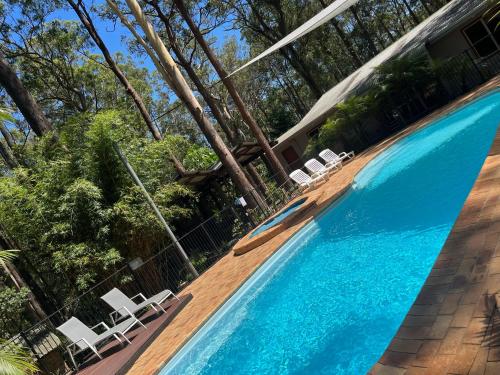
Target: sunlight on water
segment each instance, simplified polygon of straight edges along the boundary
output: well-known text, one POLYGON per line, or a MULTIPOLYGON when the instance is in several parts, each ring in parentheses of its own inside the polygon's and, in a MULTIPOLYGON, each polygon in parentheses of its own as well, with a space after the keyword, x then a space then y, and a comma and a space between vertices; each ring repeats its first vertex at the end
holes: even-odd
POLYGON ((278 252, 178 354, 160 374, 316 374, 357 375, 366 373, 381 355, 400 325, 426 278, 475 180, 492 142, 500 117, 500 94, 494 93, 398 142, 376 158, 356 177, 354 187, 340 200, 278 252))

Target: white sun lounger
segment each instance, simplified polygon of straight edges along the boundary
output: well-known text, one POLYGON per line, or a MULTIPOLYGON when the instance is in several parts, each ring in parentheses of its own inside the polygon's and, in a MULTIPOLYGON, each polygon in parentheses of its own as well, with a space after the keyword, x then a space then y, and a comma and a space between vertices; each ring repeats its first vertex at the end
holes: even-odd
POLYGON ((147 298, 141 293, 131 298, 127 297, 122 291, 114 287, 113 289, 100 298, 115 310, 110 315, 113 322, 131 315, 136 317, 138 313, 151 306, 157 312, 160 310, 165 312, 161 304, 170 297, 180 300, 171 290, 165 290, 149 298, 147 298), (137 304, 132 300, 138 297, 142 299, 141 303, 137 304))
POLYGON ((341 163, 340 161, 339 161, 335 163, 331 163, 331 165, 327 166, 324 165, 316 159, 314 158, 312 159, 311 159, 305 163, 305 167, 312 173, 312 178, 316 177, 317 176, 328 174, 333 171, 336 170, 340 169, 341 163))
POLYGON ((354 151, 348 152, 350 153, 343 152, 339 154, 336 154, 336 153, 329 149, 324 149, 326 150, 321 151, 319 155, 326 163, 327 166, 332 164, 337 163, 340 161, 341 163, 345 161, 346 159, 348 160, 352 159, 355 155, 354 151))
POLYGON ((91 328, 88 327, 77 318, 72 317, 56 329, 66 336, 71 342, 67 347, 68 352, 71 360, 76 369, 78 368, 74 356, 81 352, 89 349, 96 354, 99 359, 103 359, 102 358, 98 351, 98 345, 107 341, 110 339, 116 339, 122 344, 123 340, 128 343, 130 342, 125 335, 131 328, 138 324, 146 328, 136 317, 130 317, 117 325, 110 327, 103 322, 102 322, 91 328), (99 334, 93 330, 100 326, 102 326, 105 330, 103 333, 99 334))
POLYGON ((308 188, 313 186, 321 180, 326 181, 327 177, 327 174, 320 175, 314 178, 313 178, 301 170, 300 169, 294 171, 290 174, 290 178, 299 185, 304 188, 308 188))

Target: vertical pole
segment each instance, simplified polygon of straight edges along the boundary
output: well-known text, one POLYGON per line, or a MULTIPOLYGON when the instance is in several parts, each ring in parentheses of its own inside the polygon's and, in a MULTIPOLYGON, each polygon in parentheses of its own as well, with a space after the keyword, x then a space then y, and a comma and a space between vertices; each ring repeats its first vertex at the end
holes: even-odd
POLYGON ((116 143, 113 143, 113 147, 118 156, 126 168, 128 172, 136 184, 138 185, 153 211, 162 224, 166 230, 168 235, 173 242, 179 253, 182 259, 193 275, 196 279, 199 275, 198 273, 190 261, 187 255, 184 250, 167 223, 156 205, 145 188, 137 175, 125 156, 121 151, 119 147, 116 143))
POLYGON ((487 82, 486 81, 486 80, 483 73, 476 63, 473 57, 470 52, 470 50, 466 50, 466 54, 467 56, 470 60, 475 69, 479 75, 482 81, 481 83, 487 82))

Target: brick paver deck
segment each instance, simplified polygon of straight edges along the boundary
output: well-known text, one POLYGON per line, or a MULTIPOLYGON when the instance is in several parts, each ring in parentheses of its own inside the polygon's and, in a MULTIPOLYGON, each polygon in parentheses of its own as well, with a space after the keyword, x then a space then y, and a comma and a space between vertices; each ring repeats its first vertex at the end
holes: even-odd
MULTIPOLYGON (((500 230, 500 202, 499 198, 500 157, 491 153, 454 229, 452 237, 447 243, 418 299, 419 303, 414 306, 390 348, 373 370, 373 374, 448 374, 442 371, 461 371, 468 366, 474 369, 483 368, 483 372, 469 372, 473 374, 483 374, 488 367, 488 374, 500 374, 500 366, 494 369, 496 357, 500 360, 500 346, 495 350, 482 346, 486 342, 500 345, 500 331, 496 334, 487 314, 491 313, 492 295, 497 280, 500 287, 500 249, 496 262, 493 257, 500 230)), ((235 257, 231 252, 183 291, 193 295, 193 299, 134 364, 128 374, 133 375, 156 374, 176 352, 263 263, 292 236, 348 188, 356 174, 381 151, 400 138, 479 95, 500 85, 498 78, 465 97, 444 108, 393 137, 375 146, 358 156, 313 193, 318 197, 318 207, 309 211, 304 221, 289 228, 267 243, 242 256, 235 257)), ((500 150, 499 135, 492 152, 500 150)), ((450 372, 455 375, 468 372, 450 372)))
POLYGON ((497 301, 500 291, 500 129, 479 176, 426 282, 403 323, 387 350, 370 373, 374 375, 388 374, 407 375, 473 374, 478 375, 500 375, 500 314, 496 312, 497 301))

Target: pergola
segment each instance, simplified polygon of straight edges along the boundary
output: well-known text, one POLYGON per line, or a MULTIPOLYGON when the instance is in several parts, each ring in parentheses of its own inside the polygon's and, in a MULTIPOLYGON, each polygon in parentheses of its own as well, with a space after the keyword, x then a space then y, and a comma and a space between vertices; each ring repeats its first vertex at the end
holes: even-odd
MULTIPOLYGON (((186 185, 197 186, 203 185, 213 180, 226 177, 227 175, 227 171, 220 161, 207 170, 188 171, 184 171, 177 176, 177 181, 186 185)), ((262 149, 257 142, 244 141, 231 149, 231 151, 240 165, 245 166, 255 160, 263 154, 262 149)))

